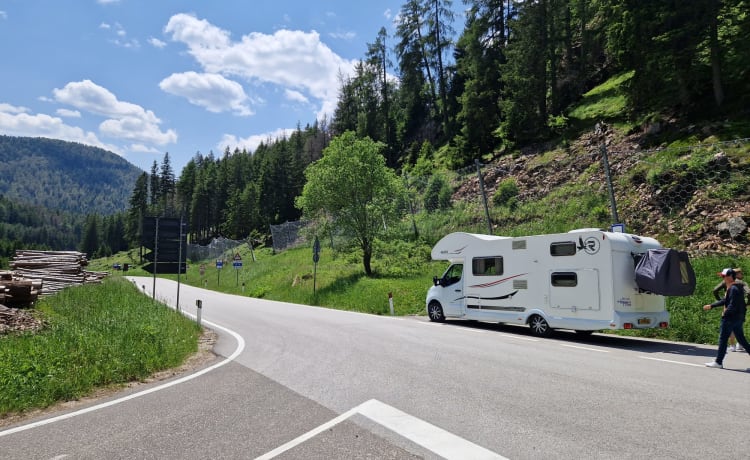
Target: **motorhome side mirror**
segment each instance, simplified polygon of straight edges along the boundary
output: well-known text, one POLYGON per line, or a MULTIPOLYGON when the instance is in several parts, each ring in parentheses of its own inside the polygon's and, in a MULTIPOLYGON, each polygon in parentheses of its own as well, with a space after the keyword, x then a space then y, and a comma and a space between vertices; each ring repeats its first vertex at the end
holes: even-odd
POLYGON ((433 279, 433 283, 435 286, 439 286, 440 285, 440 281, 437 276, 434 276, 433 279))

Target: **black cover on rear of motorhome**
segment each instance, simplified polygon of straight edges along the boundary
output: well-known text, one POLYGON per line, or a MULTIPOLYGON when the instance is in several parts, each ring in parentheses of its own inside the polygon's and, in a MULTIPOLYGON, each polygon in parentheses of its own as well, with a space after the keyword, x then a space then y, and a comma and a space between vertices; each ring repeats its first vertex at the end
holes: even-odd
POLYGON ((670 249, 649 249, 639 260, 636 267, 636 284, 640 289, 664 296, 685 296, 692 295, 695 289, 696 281, 695 274, 688 257, 688 253, 670 249))

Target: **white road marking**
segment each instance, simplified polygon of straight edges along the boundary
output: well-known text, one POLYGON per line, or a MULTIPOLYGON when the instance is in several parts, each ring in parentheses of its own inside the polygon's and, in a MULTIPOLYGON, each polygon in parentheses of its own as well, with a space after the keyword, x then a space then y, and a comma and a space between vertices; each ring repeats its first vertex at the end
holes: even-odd
POLYGON ((448 460, 469 458, 480 460, 484 459, 505 460, 505 458, 491 451, 455 435, 449 432, 377 400, 372 399, 319 426, 291 441, 255 459, 258 460, 269 460, 291 449, 324 431, 356 414, 362 415, 413 442, 448 460))
POLYGON ((531 342, 537 342, 540 340, 521 336, 503 333, 498 333, 504 337, 519 340, 531 342))
POLYGON ((235 351, 225 360, 192 374, 180 378, 158 386, 117 399, 58 416, 42 420, 32 423, 5 430, 0 432, 0 437, 31 429, 64 420, 108 407, 159 391, 188 381, 214 370, 234 360, 244 350, 245 342, 243 338, 238 334, 231 330, 208 321, 203 320, 202 322, 211 326, 225 331, 233 336, 237 341, 238 345, 235 351))
POLYGON ((688 363, 686 362, 671 360, 657 358, 645 356, 639 356, 639 358, 657 361, 683 365, 689 366, 700 367, 705 367, 705 365, 701 364, 688 363))
POLYGON ((573 348, 578 349, 603 353, 609 353, 609 351, 608 350, 604 350, 587 347, 571 345, 566 344, 562 344, 563 347, 573 348))

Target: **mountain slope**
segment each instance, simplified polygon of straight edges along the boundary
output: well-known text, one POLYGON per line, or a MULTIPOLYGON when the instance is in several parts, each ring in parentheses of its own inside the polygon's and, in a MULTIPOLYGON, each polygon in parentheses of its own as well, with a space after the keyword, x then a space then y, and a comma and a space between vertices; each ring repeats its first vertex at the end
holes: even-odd
POLYGON ((33 205, 81 214, 92 214, 109 215, 126 209, 136 180, 143 171, 111 152, 99 148, 54 139, 0 136, 0 194, 8 198, 33 205))

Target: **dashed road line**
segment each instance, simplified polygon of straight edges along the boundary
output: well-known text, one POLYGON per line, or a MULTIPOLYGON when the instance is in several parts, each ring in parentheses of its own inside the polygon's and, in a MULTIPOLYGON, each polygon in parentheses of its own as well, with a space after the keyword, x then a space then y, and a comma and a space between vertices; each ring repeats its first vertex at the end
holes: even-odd
POLYGON ((697 367, 705 367, 705 365, 701 364, 688 363, 686 362, 657 358, 646 356, 639 356, 639 358, 650 360, 663 362, 682 365, 697 367))
POLYGON ((569 348, 581 349, 582 350, 598 352, 603 353, 609 353, 609 351, 608 350, 604 350, 588 347, 578 346, 574 345, 562 344, 561 346, 569 348))

